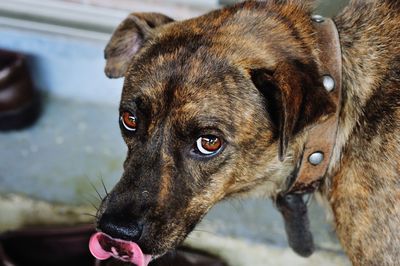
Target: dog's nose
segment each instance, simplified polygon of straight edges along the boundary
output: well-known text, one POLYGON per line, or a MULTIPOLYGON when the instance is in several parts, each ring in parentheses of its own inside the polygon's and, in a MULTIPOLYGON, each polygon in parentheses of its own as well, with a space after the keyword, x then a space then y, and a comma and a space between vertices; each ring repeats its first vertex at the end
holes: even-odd
POLYGON ((117 216, 108 213, 104 213, 101 217, 98 223, 98 228, 104 233, 114 238, 135 242, 139 240, 142 234, 143 227, 140 223, 133 221, 127 221, 117 216))

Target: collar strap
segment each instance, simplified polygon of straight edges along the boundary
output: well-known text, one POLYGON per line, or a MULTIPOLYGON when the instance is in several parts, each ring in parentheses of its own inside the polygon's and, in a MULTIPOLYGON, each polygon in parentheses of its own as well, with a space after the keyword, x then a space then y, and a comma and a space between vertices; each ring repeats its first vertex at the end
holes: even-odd
POLYGON ((287 190, 282 194, 299 194, 310 193, 317 190, 328 170, 336 141, 338 128, 339 116, 341 110, 342 84, 342 64, 341 49, 338 32, 334 22, 330 19, 316 15, 312 17, 316 31, 318 42, 318 48, 320 52, 320 69, 324 86, 336 107, 336 112, 317 124, 309 130, 302 154, 295 171, 287 181, 287 190))

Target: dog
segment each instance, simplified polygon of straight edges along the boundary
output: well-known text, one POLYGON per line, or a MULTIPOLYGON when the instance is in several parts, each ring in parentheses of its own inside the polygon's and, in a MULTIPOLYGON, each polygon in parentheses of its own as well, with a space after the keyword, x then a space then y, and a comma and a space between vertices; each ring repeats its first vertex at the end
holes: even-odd
MULTIPOLYGON (((143 259, 130 260, 141 266, 177 247, 216 203, 224 199, 245 195, 267 195, 274 200, 283 191, 299 160, 310 128, 319 125, 327 115, 340 109, 335 144, 326 174, 318 189, 333 213, 337 235, 346 253, 354 265, 400 265, 400 4, 397 0, 351 0, 348 6, 333 19, 339 35, 341 50, 342 96, 339 104, 336 108, 324 86, 320 71, 322 64, 313 22, 311 18, 314 4, 310 1, 292 0, 245 1, 186 21, 176 21, 159 13, 132 13, 120 24, 113 34, 105 50, 106 66, 105 71, 108 78, 125 78, 119 110, 121 132, 128 148, 122 178, 101 203, 96 222, 99 233, 109 237, 100 241, 103 250, 107 239, 113 244, 129 243, 134 251, 145 254, 143 259)), ((289 220, 296 220, 296 216, 287 215, 289 220)))

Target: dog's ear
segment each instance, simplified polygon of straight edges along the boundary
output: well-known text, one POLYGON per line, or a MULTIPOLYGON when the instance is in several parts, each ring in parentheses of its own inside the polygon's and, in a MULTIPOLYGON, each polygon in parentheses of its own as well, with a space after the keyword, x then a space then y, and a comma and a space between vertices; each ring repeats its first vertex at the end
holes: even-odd
POLYGON ((124 76, 131 60, 144 44, 153 34, 153 30, 159 26, 172 22, 173 19, 158 13, 132 13, 117 27, 112 36, 105 49, 104 54, 106 61, 105 73, 110 78, 118 78, 124 76))
POLYGON ((290 138, 306 126, 314 122, 323 115, 335 112, 335 106, 327 92, 323 87, 316 66, 311 66, 303 64, 297 61, 290 62, 281 62, 274 71, 259 69, 250 71, 251 77, 254 84, 264 96, 265 100, 266 108, 272 122, 277 130, 277 134, 279 137, 279 156, 280 160, 284 160, 290 138))

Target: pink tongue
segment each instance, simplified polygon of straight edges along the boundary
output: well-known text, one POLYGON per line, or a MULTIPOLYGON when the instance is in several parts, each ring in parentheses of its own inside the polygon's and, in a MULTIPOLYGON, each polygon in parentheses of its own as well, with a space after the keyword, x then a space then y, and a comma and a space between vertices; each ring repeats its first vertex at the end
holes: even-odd
POLYGON ((115 239, 103 233, 96 233, 90 238, 89 247, 90 251, 94 257, 100 260, 105 260, 113 257, 123 261, 132 263, 138 266, 147 266, 151 259, 151 255, 144 255, 141 249, 136 243, 118 239, 115 239))

